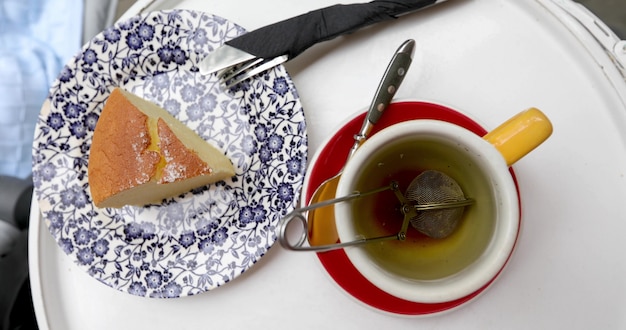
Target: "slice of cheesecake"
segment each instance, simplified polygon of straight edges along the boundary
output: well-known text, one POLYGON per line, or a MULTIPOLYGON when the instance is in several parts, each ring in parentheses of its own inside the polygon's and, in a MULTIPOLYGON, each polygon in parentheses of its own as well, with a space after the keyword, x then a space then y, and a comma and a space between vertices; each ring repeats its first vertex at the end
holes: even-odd
POLYGON ((88 178, 91 195, 94 203, 97 207, 121 207, 125 205, 143 205, 161 203, 164 199, 176 196, 196 188, 235 176, 234 166, 224 153, 211 145, 161 107, 140 97, 116 87, 107 99, 96 126, 89 155, 88 170, 88 178))

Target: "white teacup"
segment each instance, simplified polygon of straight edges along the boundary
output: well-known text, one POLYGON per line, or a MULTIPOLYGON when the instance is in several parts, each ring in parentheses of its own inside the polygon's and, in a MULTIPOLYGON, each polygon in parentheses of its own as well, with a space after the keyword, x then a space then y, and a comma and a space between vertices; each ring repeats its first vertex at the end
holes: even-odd
MULTIPOLYGON (((406 241, 392 240, 345 248, 345 252, 355 267, 373 284, 385 292, 405 300, 424 303, 436 303, 452 301, 472 294, 492 281, 504 267, 513 250, 519 230, 520 214, 517 190, 509 169, 511 165, 543 142, 552 133, 552 126, 543 113, 533 108, 520 113, 482 138, 460 126, 438 120, 412 120, 393 125, 370 137, 346 164, 336 192, 337 197, 346 196, 356 191, 365 192, 387 185, 392 180, 398 180, 402 194, 412 179, 424 170, 437 170, 453 178, 461 187, 466 197, 474 200, 474 204, 467 207, 457 229, 448 238, 432 239, 421 234, 409 225, 406 241)), ((392 192, 388 191, 335 205, 336 226, 340 241, 345 242, 363 238, 389 235, 398 232, 404 217, 397 209, 400 203, 392 192)))

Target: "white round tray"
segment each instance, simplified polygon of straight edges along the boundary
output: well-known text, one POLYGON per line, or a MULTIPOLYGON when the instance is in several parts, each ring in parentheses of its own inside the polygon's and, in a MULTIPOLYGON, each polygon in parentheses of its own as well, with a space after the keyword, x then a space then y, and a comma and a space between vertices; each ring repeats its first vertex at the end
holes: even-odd
MULTIPOLYGON (((39 217, 36 202, 32 209, 30 247, 31 282, 36 313, 41 329, 81 329, 282 328, 318 329, 322 328, 375 329, 388 328, 461 329, 605 329, 626 327, 626 260, 621 253, 626 249, 626 202, 626 83, 613 57, 607 55, 603 46, 574 17, 562 10, 558 3, 569 5, 569 1, 532 0, 518 1, 486 0, 453 0, 316 46, 285 65, 297 86, 307 119, 311 156, 345 119, 367 106, 394 49, 409 37, 417 41, 416 57, 397 98, 444 103, 471 115, 489 129, 521 110, 533 106, 542 109, 554 122, 554 135, 543 145, 515 165, 522 201, 523 227, 516 251, 496 283, 473 302, 449 313, 427 318, 403 318, 369 309, 339 288, 327 275, 314 254, 288 252, 276 244, 256 266, 229 284, 207 293, 175 300, 139 298, 111 289, 83 272, 58 248, 39 217)), ((225 17, 249 30, 336 2, 332 0, 302 1, 188 1, 158 1, 147 9, 182 8, 200 10, 225 17)), ((141 1, 128 12, 137 12, 147 1, 141 1)))

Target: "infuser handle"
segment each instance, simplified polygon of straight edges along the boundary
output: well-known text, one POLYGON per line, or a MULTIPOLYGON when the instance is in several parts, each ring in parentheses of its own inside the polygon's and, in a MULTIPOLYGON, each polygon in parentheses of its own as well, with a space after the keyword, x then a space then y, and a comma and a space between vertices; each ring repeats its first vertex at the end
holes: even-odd
POLYGON ((334 244, 322 245, 315 246, 305 245, 307 238, 307 221, 301 212, 296 212, 284 218, 283 218, 279 226, 279 243, 285 248, 294 251, 308 251, 321 252, 330 251, 346 247, 382 241, 389 240, 396 240, 400 239, 398 234, 373 238, 364 238, 347 242, 343 242, 334 244), (298 240, 292 244, 287 236, 287 229, 292 221, 299 220, 300 222, 300 234, 298 240))
MULTIPOLYGON (((327 200, 304 207, 296 209, 284 217, 279 224, 278 239, 282 246, 290 250, 299 251, 326 251, 334 249, 330 247, 337 245, 336 244, 311 246, 306 246, 305 243, 308 237, 308 222, 303 213, 314 209, 331 205, 337 203, 351 200, 363 196, 359 191, 343 197, 327 200), (287 236, 294 236, 288 234, 287 231, 293 220, 298 220, 301 226, 297 229, 294 229, 300 231, 292 234, 299 236, 296 242, 292 243, 287 236)), ((293 226, 291 231, 294 231, 293 226)))
POLYGON ((305 207, 299 208, 286 215, 280 222, 278 228, 278 239, 281 245, 285 248, 294 251, 313 251, 320 252, 333 250, 351 246, 386 240, 398 239, 403 240, 400 236, 400 233, 392 235, 380 237, 359 239, 352 241, 333 244, 309 246, 305 245, 308 237, 308 222, 303 213, 314 209, 319 208, 373 194, 388 190, 397 190, 397 183, 393 182, 388 186, 383 187, 367 192, 355 192, 349 195, 316 203, 305 207), (293 227, 288 234, 289 225, 295 220, 298 220, 300 224, 299 228, 295 229, 298 232, 293 233, 293 227), (289 239, 290 233, 297 235, 297 240, 293 244, 289 239))

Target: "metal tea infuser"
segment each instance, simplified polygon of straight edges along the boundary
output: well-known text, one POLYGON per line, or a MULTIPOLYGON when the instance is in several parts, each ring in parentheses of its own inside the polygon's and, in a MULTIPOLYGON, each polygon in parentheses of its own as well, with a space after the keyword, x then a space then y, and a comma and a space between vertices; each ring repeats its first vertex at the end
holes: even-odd
POLYGON ((462 217, 465 206, 473 204, 474 200, 465 197, 463 192, 456 181, 444 173, 434 170, 426 170, 412 180, 404 195, 399 190, 399 185, 397 181, 391 181, 390 185, 366 192, 355 192, 349 195, 325 201, 296 209, 281 220, 279 227, 279 241, 285 248, 298 251, 328 251, 345 247, 389 240, 406 240, 406 234, 410 224, 414 228, 428 237, 440 239, 447 237, 454 232, 462 217), (389 190, 393 191, 401 204, 400 210, 404 216, 400 231, 396 234, 385 236, 358 239, 353 241, 315 246, 306 246, 307 234, 307 220, 304 213, 314 209, 352 200, 380 193, 389 190), (294 219, 300 222, 302 230, 300 236, 294 244, 289 240, 287 230, 290 224, 294 219))
MULTIPOLYGON (((298 208, 283 218, 279 225, 279 240, 283 246, 291 250, 310 251, 324 251, 342 248, 349 246, 394 239, 405 240, 409 224, 429 237, 442 238, 449 236, 456 227, 462 215, 464 207, 472 203, 472 199, 466 199, 456 181, 443 173, 430 170, 418 175, 411 183, 405 195, 399 192, 399 184, 393 180, 388 186, 364 193, 356 192, 347 196, 315 203, 303 208, 298 208), (404 215, 404 219, 400 232, 394 235, 371 238, 365 238, 349 242, 311 246, 304 246, 307 236, 308 221, 304 214, 309 211, 341 202, 345 202, 358 198, 382 192, 392 190, 402 205, 401 210, 404 215), (302 230, 298 241, 292 245, 287 236, 287 229, 293 220, 299 220, 302 230)), ((393 96, 402 82, 406 72, 411 63, 415 44, 415 40, 409 39, 398 48, 388 66, 378 87, 362 128, 359 134, 355 135, 355 142, 350 151, 350 156, 359 148, 366 138, 373 125, 391 101, 393 96)), ((318 188, 311 201, 316 201, 315 194, 321 189, 318 188)), ((339 174, 330 179, 338 180, 339 174)), ((328 184, 327 179, 320 187, 328 184)))
MULTIPOLYGON (((399 46, 392 57, 381 79, 368 109, 361 128, 359 132, 354 136, 354 141, 353 145, 349 151, 347 159, 349 160, 365 141, 375 125, 383 115, 403 81, 411 65, 415 48, 415 41, 412 39, 408 39, 399 46)), ((325 233, 321 240, 313 231, 309 238, 309 243, 313 245, 320 245, 335 242, 337 238, 334 228, 325 228, 323 223, 329 223, 322 220, 322 226, 314 219, 319 219, 319 213, 313 212, 308 212, 308 225, 311 230, 320 229, 325 233)), ((333 176, 328 178, 318 186, 311 196, 309 203, 314 204, 335 195, 335 190, 343 171, 343 168, 333 176)))

